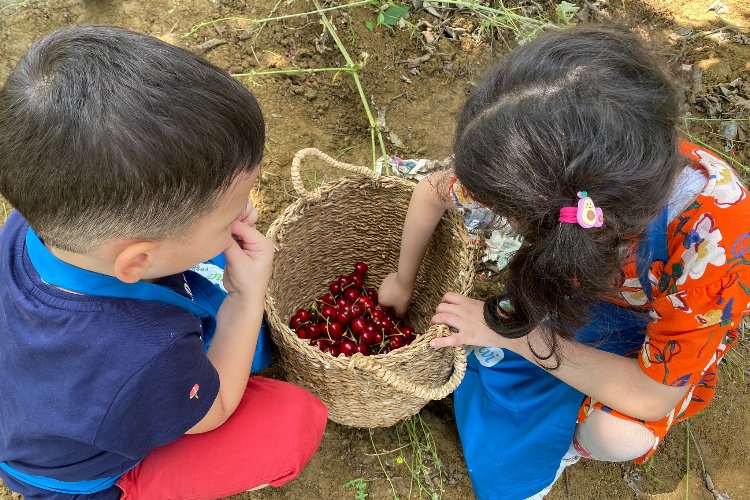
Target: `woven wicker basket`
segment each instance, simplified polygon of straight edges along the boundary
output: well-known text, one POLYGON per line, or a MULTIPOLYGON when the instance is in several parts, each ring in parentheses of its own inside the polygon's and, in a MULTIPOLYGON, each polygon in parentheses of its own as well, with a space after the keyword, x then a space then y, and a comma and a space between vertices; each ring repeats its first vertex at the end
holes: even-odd
POLYGON ((354 262, 360 260, 369 264, 368 286, 377 287, 387 274, 396 270, 404 220, 414 184, 399 178, 379 175, 369 169, 341 163, 312 148, 299 151, 293 160, 291 172, 293 184, 300 197, 275 220, 267 232, 277 248, 266 306, 273 339, 279 350, 282 368, 288 380, 307 389, 322 399, 328 407, 331 420, 341 424, 357 427, 386 427, 415 414, 430 400, 444 398, 458 386, 466 370, 466 354, 463 348, 431 349, 429 340, 450 333, 445 325, 430 326, 429 321, 444 294, 449 290, 465 294, 471 291, 473 272, 473 255, 461 217, 449 212, 437 227, 419 274, 411 308, 406 320, 423 334, 411 344, 384 355, 343 357, 335 358, 298 338, 288 326, 288 321, 298 308, 308 307, 314 298, 328 291, 327 284, 338 275, 350 272, 354 262), (354 174, 327 183, 312 192, 306 191, 300 176, 300 161, 308 155, 314 155, 331 165, 354 174))

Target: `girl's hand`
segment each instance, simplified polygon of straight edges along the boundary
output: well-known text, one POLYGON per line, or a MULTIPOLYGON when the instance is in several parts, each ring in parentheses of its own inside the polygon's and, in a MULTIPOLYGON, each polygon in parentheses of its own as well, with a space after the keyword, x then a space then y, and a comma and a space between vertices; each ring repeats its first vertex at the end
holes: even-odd
POLYGON ((227 262, 223 280, 224 286, 229 293, 243 293, 252 292, 264 295, 270 278, 273 260, 274 248, 272 242, 256 229, 249 225, 247 221, 238 220, 233 223, 231 228, 234 239, 233 243, 224 252, 227 262))
POLYGON ((383 281, 378 290, 378 302, 383 306, 389 306, 393 308, 397 316, 403 316, 408 309, 413 291, 413 284, 405 284, 399 277, 398 273, 390 273, 383 281))
POLYGON ((468 345, 483 347, 508 347, 512 341, 501 336, 489 328, 484 321, 483 311, 485 306, 482 301, 472 299, 456 293, 450 292, 443 297, 443 301, 438 306, 435 314, 431 320, 431 324, 446 324, 458 331, 447 337, 436 338, 430 342, 432 348, 442 348, 451 346, 468 345))

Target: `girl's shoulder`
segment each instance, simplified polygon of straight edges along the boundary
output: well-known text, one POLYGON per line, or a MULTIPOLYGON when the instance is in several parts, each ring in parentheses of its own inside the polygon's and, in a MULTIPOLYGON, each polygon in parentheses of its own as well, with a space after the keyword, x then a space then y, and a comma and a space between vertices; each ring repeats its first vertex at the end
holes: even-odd
POLYGON ((717 212, 717 216, 722 217, 726 214, 743 213, 750 211, 750 198, 747 190, 738 175, 727 162, 713 154, 689 142, 683 142, 680 146, 681 151, 693 164, 697 168, 701 169, 705 172, 707 181, 697 200, 703 204, 706 210, 713 210, 717 212))
POLYGON ((663 271, 669 275, 672 289, 691 288, 721 281, 732 272, 750 273, 750 198, 748 191, 735 171, 722 159, 690 143, 681 143, 681 150, 692 162, 694 167, 705 172, 705 187, 671 219, 667 229, 667 244, 669 259, 663 271))

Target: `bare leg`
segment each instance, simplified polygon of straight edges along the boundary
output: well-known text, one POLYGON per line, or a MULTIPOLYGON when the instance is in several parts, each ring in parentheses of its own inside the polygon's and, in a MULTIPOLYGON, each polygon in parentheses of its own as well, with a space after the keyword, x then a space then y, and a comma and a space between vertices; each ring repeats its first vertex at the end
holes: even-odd
POLYGON ((619 462, 632 460, 644 455, 654 446, 656 439, 653 433, 639 423, 622 419, 600 410, 596 410, 582 423, 577 426, 574 441, 577 451, 584 457, 602 461, 619 462))

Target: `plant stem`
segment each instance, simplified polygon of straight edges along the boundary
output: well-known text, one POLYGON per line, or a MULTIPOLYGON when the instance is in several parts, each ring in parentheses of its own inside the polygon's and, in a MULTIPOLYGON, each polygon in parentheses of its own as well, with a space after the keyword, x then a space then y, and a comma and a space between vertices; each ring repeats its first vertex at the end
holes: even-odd
POLYGON ((496 21, 502 19, 506 19, 512 22, 517 21, 523 24, 527 24, 540 27, 554 27, 556 26, 548 22, 520 15, 505 7, 501 3, 501 9, 490 7, 471 0, 439 0, 442 4, 455 5, 461 8, 465 8, 496 21))
POLYGON ((235 16, 226 17, 200 23, 193 25, 188 32, 186 32, 181 38, 186 39, 199 30, 218 23, 228 21, 242 21, 251 24, 256 24, 261 23, 265 24, 269 22, 307 16, 322 12, 332 11, 355 7, 361 5, 373 3, 369 0, 359 0, 351 3, 337 6, 328 7, 323 9, 318 9, 301 13, 270 17, 262 19, 247 18, 235 16))
POLYGON ((685 129, 677 128, 693 142, 707 149, 723 158, 729 162, 732 163, 744 171, 750 173, 750 166, 747 166, 741 163, 735 158, 714 148, 706 143, 690 132, 688 126, 687 122, 685 122, 685 129))
POLYGON ((370 439, 375 455, 384 474, 391 488, 393 494, 393 498, 397 500, 398 496, 395 487, 380 457, 380 453, 379 453, 374 441, 372 429, 368 429, 370 439))
MULTIPOLYGON (((346 62, 348 68, 351 68, 351 73, 353 77, 370 125, 371 133, 377 136, 383 157, 387 157, 387 154, 382 136, 369 106, 359 75, 358 66, 354 62, 338 36, 331 22, 323 12, 318 0, 313 0, 313 3, 320 14, 324 25, 335 42, 346 62)), ((376 166, 376 154, 374 144, 373 147, 373 171, 376 166)))
POLYGON ((689 500, 689 482, 690 460, 690 432, 689 421, 685 421, 686 429, 686 463, 685 486, 685 500, 689 500))

